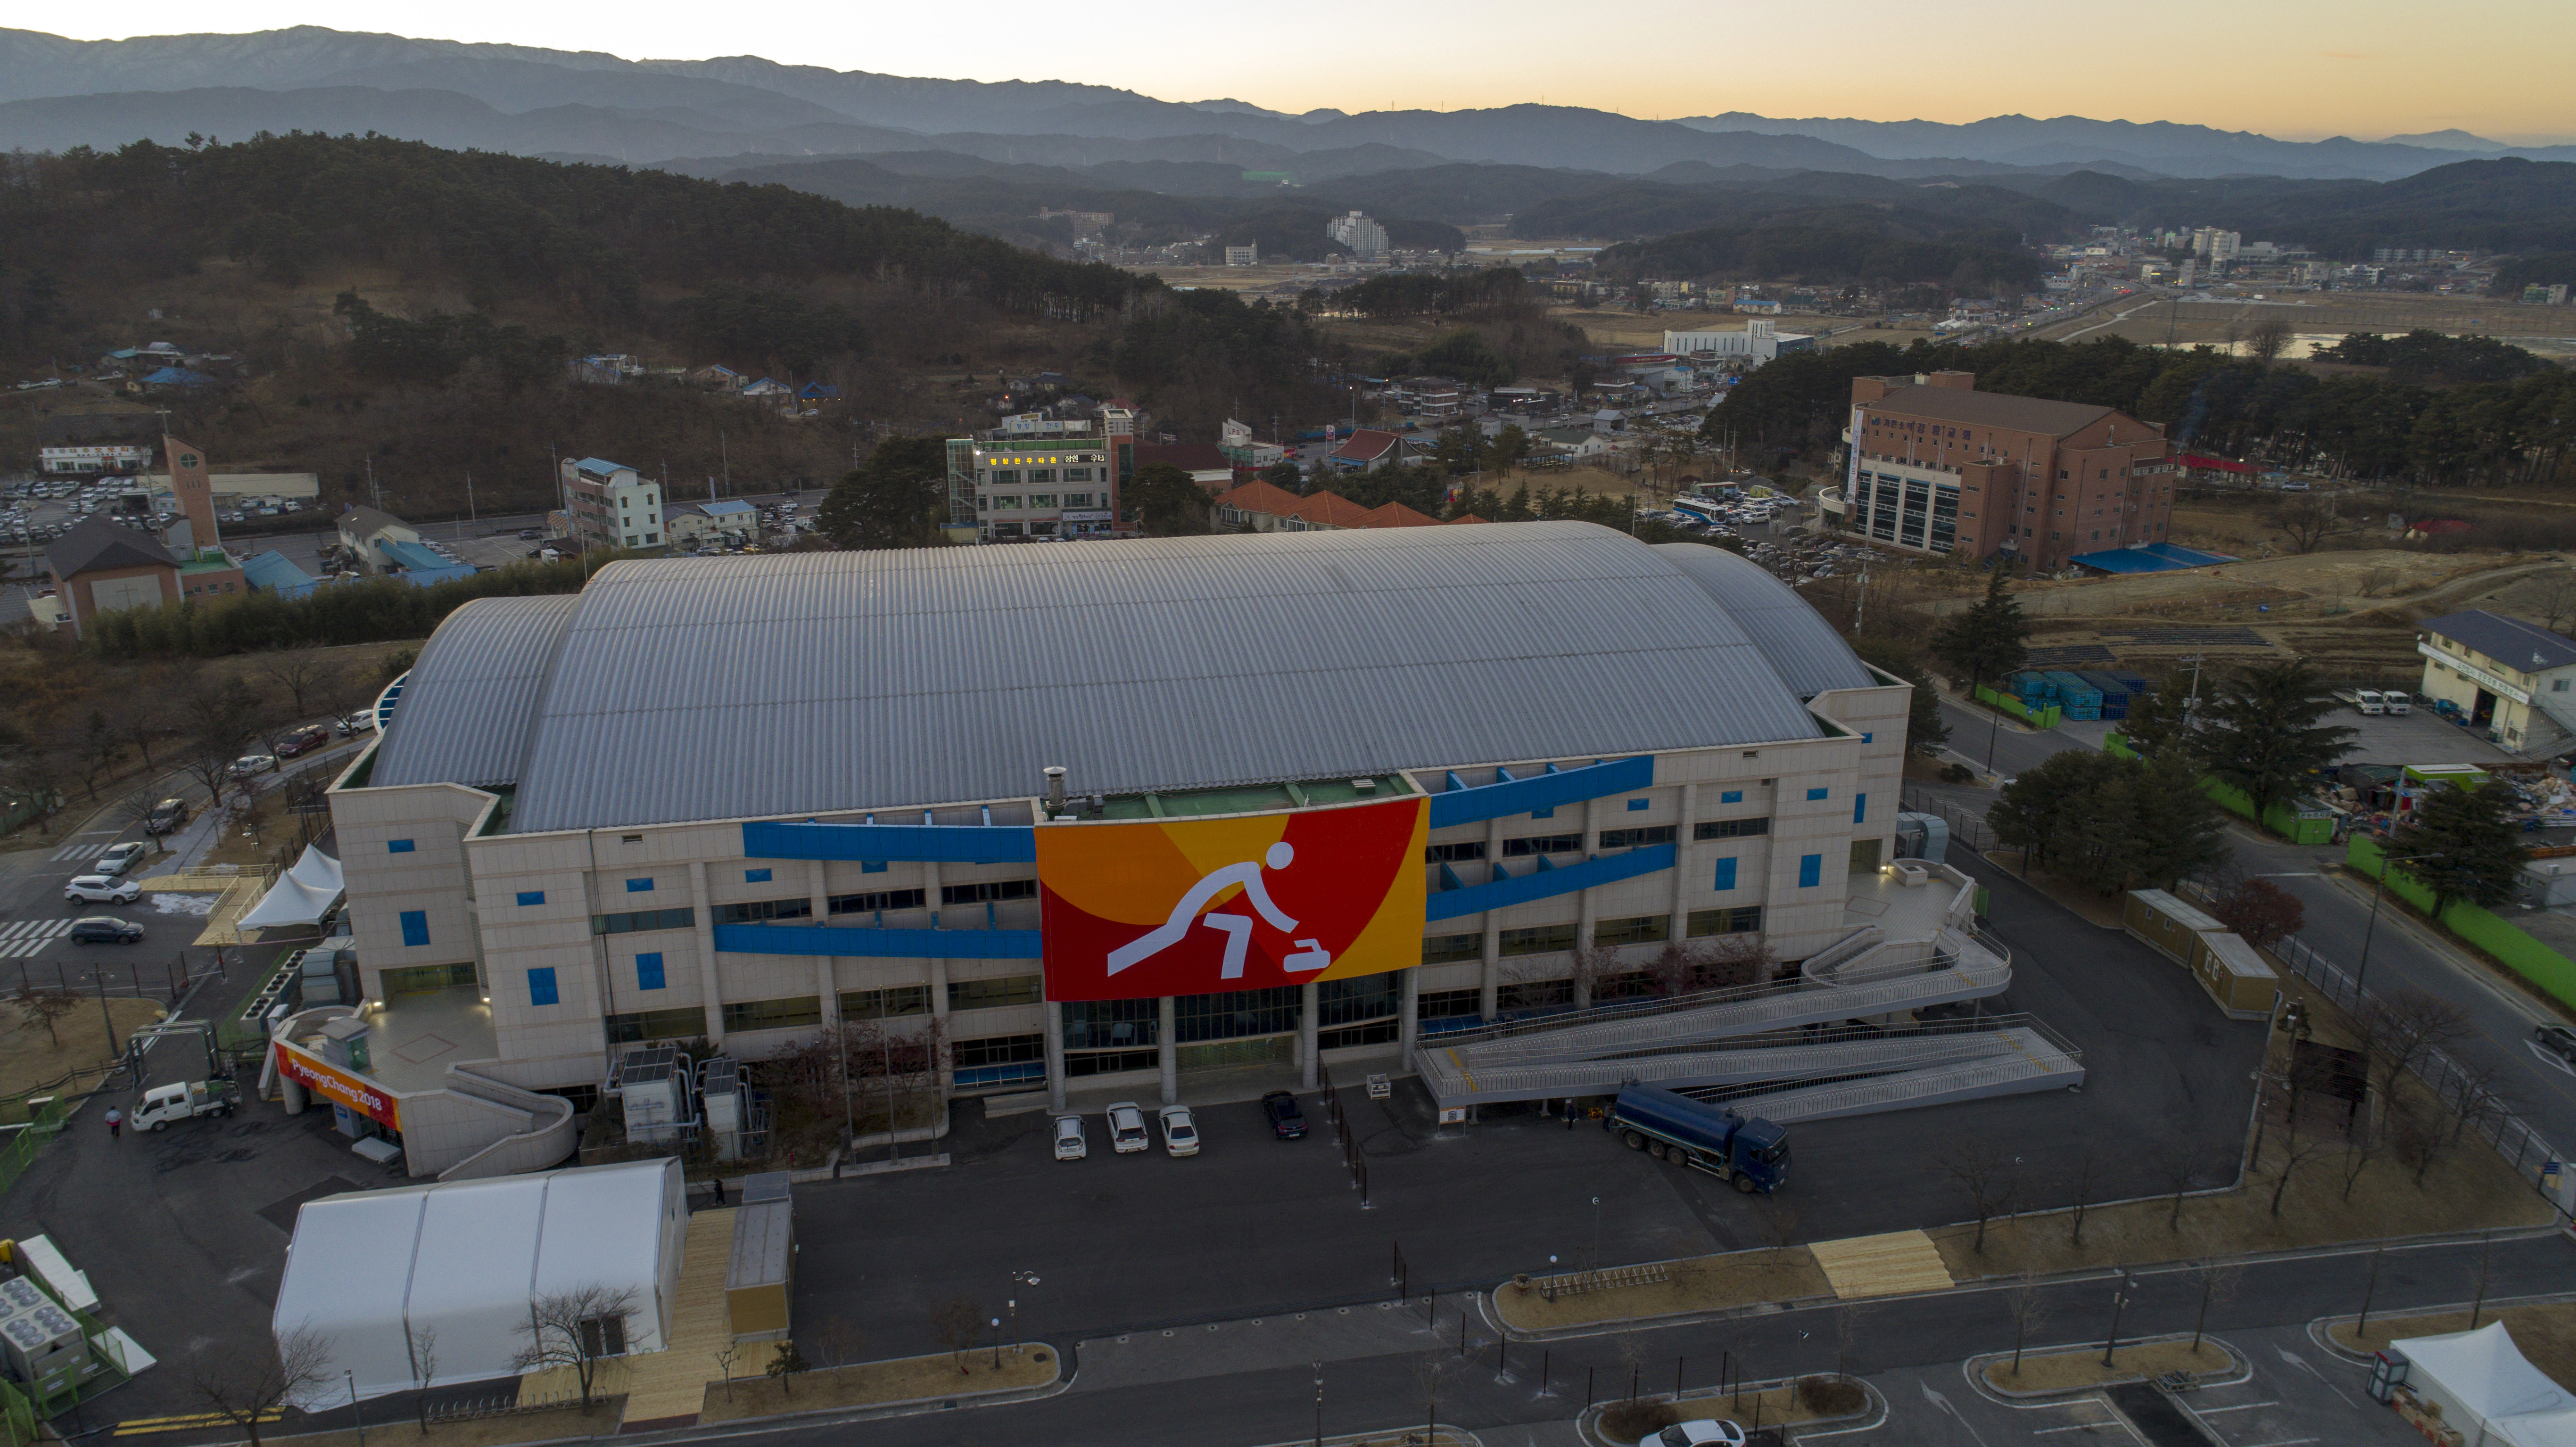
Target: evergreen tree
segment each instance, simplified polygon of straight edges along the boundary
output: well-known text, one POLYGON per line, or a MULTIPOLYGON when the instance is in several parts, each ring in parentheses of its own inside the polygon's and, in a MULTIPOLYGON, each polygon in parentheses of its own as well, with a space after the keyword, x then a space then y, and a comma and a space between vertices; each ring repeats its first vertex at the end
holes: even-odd
POLYGON ((1864 661, 1912 685, 1906 740, 1907 751, 1930 754, 1947 741, 1950 732, 1939 711, 1937 690, 1917 651, 1904 644, 1882 639, 1855 639, 1852 646, 1864 661))
POLYGON ((2153 757, 2178 748, 2185 757, 2192 757, 2194 740, 2190 710, 2191 676, 2185 672, 2169 675, 2156 689, 2133 700, 2121 732, 2133 749, 2143 756, 2153 757))
POLYGON ((1957 674, 1967 676, 1972 686, 2000 680, 2021 668, 2026 659, 2029 627, 2016 598, 2009 593, 2007 573, 1999 567, 1990 570, 1985 597, 1942 627, 1933 637, 1932 652, 1957 674))
POLYGON ((816 513, 819 529, 842 549, 883 549, 934 545, 940 541, 940 526, 946 522, 946 447, 941 437, 897 437, 880 442, 862 467, 845 475, 830 490, 816 513))
POLYGON ((2232 852, 2226 841, 2221 809, 2199 785, 2199 765, 2170 747, 2140 761, 2126 761, 2129 789, 2124 853, 2132 865, 2126 888, 2151 887, 2170 888, 2188 874, 2227 862, 2232 852))
POLYGON ((2491 909, 2513 898, 2520 868, 2529 855, 2506 816, 2516 800, 2508 786, 2492 781, 2472 791, 2447 786, 2434 789, 2418 800, 2409 824, 2396 835, 2391 855, 2417 856, 2396 867, 2434 893, 2436 919, 2454 902, 2465 901, 2491 909))
POLYGON ((1207 490, 1180 468, 1167 464, 1151 464, 1139 469, 1125 490, 1123 501, 1136 515, 1139 531, 1149 537, 1201 535, 1212 531, 1211 500, 1207 490))
POLYGON ((2335 706, 2316 674, 2301 660, 2244 667, 2217 689, 2204 707, 2198 737, 2209 772, 2250 797, 2258 823, 2273 805, 2289 798, 2308 775, 2339 760, 2356 731, 2320 722, 2335 706))

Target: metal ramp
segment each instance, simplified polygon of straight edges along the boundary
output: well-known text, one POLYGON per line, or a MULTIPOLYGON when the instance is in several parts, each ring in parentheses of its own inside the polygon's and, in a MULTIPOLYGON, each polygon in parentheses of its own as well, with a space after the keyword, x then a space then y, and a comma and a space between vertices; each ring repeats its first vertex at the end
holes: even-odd
POLYGON ((1851 1080, 1730 1096, 1724 1102, 1729 1108, 1784 1124, 1900 1110, 1961 1101, 2074 1087, 2082 1083, 2086 1073, 2075 1055, 2033 1035, 2021 1050, 1929 1068, 1851 1080))
POLYGON ((1687 1092, 1702 1088, 1891 1073, 1989 1057, 2048 1043, 2027 1027, 2018 1027, 2028 1042, 2014 1040, 2018 1016, 1974 1022, 1974 1028, 1867 1034, 1818 1042, 1753 1043, 1703 1051, 1687 1050, 1601 1060, 1479 1065, 1450 1050, 1426 1050, 1419 1058, 1419 1072, 1436 1097, 1496 1101, 1552 1099, 1602 1093, 1633 1081, 1687 1092))

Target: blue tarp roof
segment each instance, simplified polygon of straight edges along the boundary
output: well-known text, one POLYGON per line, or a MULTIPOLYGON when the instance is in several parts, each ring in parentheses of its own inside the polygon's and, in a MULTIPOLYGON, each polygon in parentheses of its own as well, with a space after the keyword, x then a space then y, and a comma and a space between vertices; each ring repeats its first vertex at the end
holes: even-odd
POLYGON ((702 510, 710 517, 746 516, 755 513, 753 505, 743 501, 730 499, 709 502, 702 505, 702 510))
POLYGON ((435 571, 455 565, 424 544, 398 540, 388 540, 379 545, 380 551, 392 562, 408 571, 435 571))
POLYGON ((576 464, 578 470, 601 473, 612 473, 619 470, 634 470, 623 464, 596 457, 580 459, 576 464))
POLYGON ((252 588, 276 593, 284 597, 300 597, 317 585, 318 580, 276 550, 270 550, 252 556, 242 564, 245 580, 252 588))
POLYGON ((425 587, 451 580, 470 577, 478 571, 471 565, 459 563, 433 568, 414 569, 395 576, 416 586, 425 587))
POLYGON ((2193 549, 2168 543, 2153 543, 2141 546, 2100 551, 2071 557, 2070 562, 2110 573, 2131 574, 2183 569, 2237 561, 2237 557, 2193 549))
POLYGON ((212 378, 204 374, 184 368, 164 367, 150 373, 139 380, 145 385, 176 385, 190 387, 198 387, 211 384, 212 378))

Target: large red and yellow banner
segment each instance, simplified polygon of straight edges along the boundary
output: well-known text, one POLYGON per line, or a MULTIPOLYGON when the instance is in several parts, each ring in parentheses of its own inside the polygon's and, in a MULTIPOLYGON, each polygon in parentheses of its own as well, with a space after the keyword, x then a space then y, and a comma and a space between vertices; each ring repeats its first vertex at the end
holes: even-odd
POLYGON ((399 1102, 394 1096, 364 1078, 315 1059, 281 1041, 274 1045, 275 1062, 281 1074, 301 1084, 316 1095, 350 1109, 391 1130, 400 1131, 399 1102))
POLYGON ((1048 1000, 1105 1000, 1249 990, 1384 972, 1419 964, 1426 894, 1423 859, 1428 835, 1427 802, 1419 797, 1282 813, 1199 820, 1039 825, 1036 833, 1048 1000))

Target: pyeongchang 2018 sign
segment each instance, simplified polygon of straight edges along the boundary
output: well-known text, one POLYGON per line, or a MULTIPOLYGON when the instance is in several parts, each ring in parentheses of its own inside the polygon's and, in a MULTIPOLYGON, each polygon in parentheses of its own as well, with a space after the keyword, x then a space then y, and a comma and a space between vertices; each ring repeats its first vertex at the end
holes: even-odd
POLYGON ((275 1061, 281 1074, 300 1083, 316 1095, 346 1107, 391 1130, 400 1131, 399 1101, 366 1080, 308 1056, 281 1041, 274 1046, 275 1061))
POLYGON ((1414 798, 1282 813, 1202 820, 1040 825, 1036 831, 1046 997, 1051 1000, 1107 1000, 1259 989, 1392 971, 1419 963, 1426 894, 1423 860, 1428 833, 1427 800, 1414 798))

